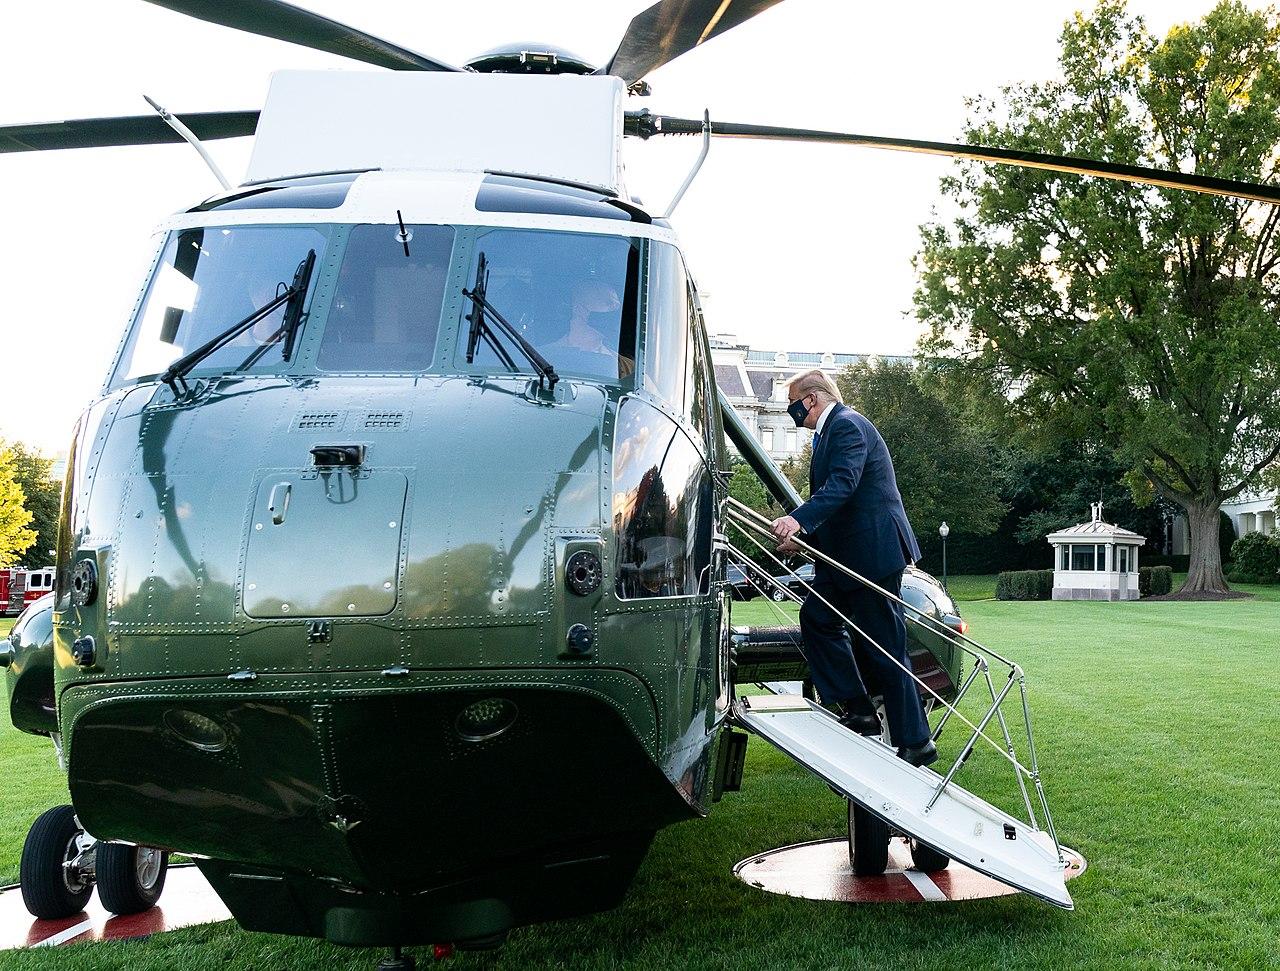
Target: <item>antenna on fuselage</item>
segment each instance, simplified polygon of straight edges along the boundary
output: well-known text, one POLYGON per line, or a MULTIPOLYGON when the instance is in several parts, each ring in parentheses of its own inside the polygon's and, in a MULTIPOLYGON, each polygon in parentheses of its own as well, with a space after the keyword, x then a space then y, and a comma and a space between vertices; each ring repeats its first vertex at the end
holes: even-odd
POLYGON ((224 190, 229 190, 231 185, 195 134, 176 117, 147 95, 143 94, 144 100, 159 114, 161 118, 197 151, 221 185, 224 190))
POLYGON ((673 213, 702 167, 709 151, 711 137, 711 124, 708 110, 704 110, 702 134, 702 145, 700 153, 693 167, 669 204, 665 212, 661 218, 669 218, 673 213))

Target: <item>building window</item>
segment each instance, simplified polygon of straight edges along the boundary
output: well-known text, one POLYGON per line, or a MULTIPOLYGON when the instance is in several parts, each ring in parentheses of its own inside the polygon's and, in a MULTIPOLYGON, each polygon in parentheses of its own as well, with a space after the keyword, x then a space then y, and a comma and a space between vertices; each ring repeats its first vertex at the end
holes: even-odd
POLYGON ((774 445, 774 429, 770 427, 766 427, 761 430, 761 440, 763 448, 768 452, 772 452, 774 445))
POLYGON ((1130 570, 1130 547, 1126 546, 1118 546, 1116 549, 1118 560, 1118 572, 1122 574, 1127 574, 1130 570))
POLYGON ((797 451, 797 433, 795 429, 786 429, 786 451, 789 453, 793 453, 797 451))
POLYGON ((1072 545, 1071 550, 1071 570, 1076 571, 1095 571, 1096 549, 1094 545, 1072 545))
POLYGON ((1095 570, 1099 571, 1103 571, 1107 570, 1107 546, 1103 544, 1096 545, 1097 559, 1095 570))

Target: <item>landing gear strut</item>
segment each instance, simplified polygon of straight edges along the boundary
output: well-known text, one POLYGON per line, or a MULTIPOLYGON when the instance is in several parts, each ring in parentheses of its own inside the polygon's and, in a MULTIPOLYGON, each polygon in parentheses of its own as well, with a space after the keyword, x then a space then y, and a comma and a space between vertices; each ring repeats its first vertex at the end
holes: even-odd
POLYGON ((413 971, 416 967, 415 959, 410 955, 405 955, 399 945, 393 947, 392 954, 382 959, 377 966, 377 971, 413 971))

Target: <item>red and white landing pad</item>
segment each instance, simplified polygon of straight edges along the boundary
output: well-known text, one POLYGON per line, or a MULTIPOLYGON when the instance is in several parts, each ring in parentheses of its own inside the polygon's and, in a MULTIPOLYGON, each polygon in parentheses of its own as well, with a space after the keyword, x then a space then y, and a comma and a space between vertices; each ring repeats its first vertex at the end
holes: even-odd
POLYGON ((231 915, 195 866, 176 866, 169 869, 161 898, 156 906, 142 913, 116 917, 103 909, 95 892, 84 912, 61 920, 39 920, 30 916, 23 903, 20 890, 16 887, 0 892, 0 950, 28 947, 40 947, 94 941, 145 937, 155 933, 198 924, 229 920, 231 915))
MULTIPOLYGON (((743 860, 735 866, 734 873, 747 884, 770 892, 809 899, 864 903, 906 903, 952 901, 988 898, 1017 893, 1015 889, 975 871, 954 860, 943 870, 929 874, 914 870, 907 841, 899 837, 890 841, 888 867, 883 875, 863 877, 854 874, 850 866, 847 837, 798 844, 769 851, 743 860)), ((1087 863, 1080 854, 1064 847, 1063 854, 1067 861, 1065 877, 1069 880, 1083 872, 1087 863)))

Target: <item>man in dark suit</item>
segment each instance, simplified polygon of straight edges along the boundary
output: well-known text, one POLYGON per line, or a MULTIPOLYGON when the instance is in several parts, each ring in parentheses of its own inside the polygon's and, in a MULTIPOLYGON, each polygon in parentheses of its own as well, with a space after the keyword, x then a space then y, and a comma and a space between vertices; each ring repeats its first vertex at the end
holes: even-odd
MULTIPOLYGON (((815 430, 810 476, 810 499, 788 515, 774 521, 771 529, 785 551, 791 538, 803 532, 806 543, 900 598, 902 570, 921 555, 904 510, 888 448, 872 422, 841 402, 839 391, 829 377, 817 370, 798 375, 789 383, 789 412, 797 426, 815 430)), ((901 757, 918 766, 933 762, 938 758, 911 671, 902 606, 818 559, 811 594, 800 609, 801 627, 813 682, 823 700, 839 708, 842 723, 861 734, 878 735, 881 730, 870 695, 882 693, 891 737, 901 757), (866 636, 851 634, 837 612, 850 619, 866 636), (866 637, 883 647, 889 656, 871 644, 866 637)))

